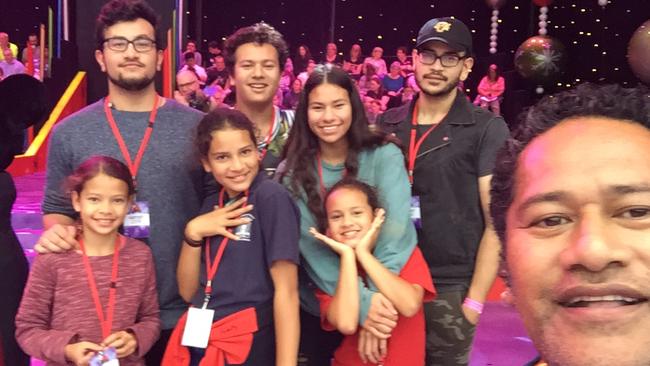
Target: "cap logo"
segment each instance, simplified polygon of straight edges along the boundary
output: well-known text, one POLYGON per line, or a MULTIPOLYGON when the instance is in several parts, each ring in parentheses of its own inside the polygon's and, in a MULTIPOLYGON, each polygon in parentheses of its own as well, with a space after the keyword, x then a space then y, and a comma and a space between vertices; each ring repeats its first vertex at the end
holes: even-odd
POLYGON ((451 27, 451 23, 443 21, 441 21, 437 23, 432 27, 439 33, 449 31, 451 27))

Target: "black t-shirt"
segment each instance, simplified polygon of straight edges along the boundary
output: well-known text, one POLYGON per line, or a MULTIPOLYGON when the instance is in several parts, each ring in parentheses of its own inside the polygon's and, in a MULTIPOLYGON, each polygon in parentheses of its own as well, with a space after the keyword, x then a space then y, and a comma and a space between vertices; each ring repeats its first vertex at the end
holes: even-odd
POLYGON ((327 56, 325 55, 324 54, 322 58, 321 61, 322 64, 331 64, 335 66, 342 67, 343 63, 343 60, 341 56, 337 54, 334 59, 335 60, 329 61, 327 60, 327 56))
POLYGON ((213 67, 206 69, 207 77, 206 85, 212 85, 216 81, 217 84, 224 89, 229 77, 229 73, 226 68, 220 71, 213 67))
POLYGON ((349 57, 345 59, 345 62, 351 65, 351 69, 347 72, 352 76, 356 76, 360 77, 362 74, 362 68, 364 59, 363 57, 359 57, 355 60, 351 60, 351 58, 349 57))
MULTIPOLYGON (((274 261, 284 260, 299 264, 300 217, 298 209, 290 195, 283 186, 266 178, 264 173, 259 173, 251 185, 249 192, 248 203, 254 206, 253 210, 245 216, 251 219, 251 223, 234 228, 233 232, 241 238, 237 241, 229 240, 213 282, 212 293, 208 308, 215 310, 215 321, 248 307, 261 305, 273 300, 274 288, 269 270, 274 261)), ((192 301, 193 306, 202 307, 206 282, 205 245, 201 253, 200 286, 192 301)), ((211 211, 218 203, 218 192, 206 198, 201 209, 202 214, 211 211)), ((211 249, 211 259, 213 260, 222 241, 222 236, 210 237, 211 249)))
POLYGON ((387 92, 384 90, 381 92, 377 92, 370 90, 369 90, 366 92, 366 96, 380 101, 383 96, 388 96, 387 92))

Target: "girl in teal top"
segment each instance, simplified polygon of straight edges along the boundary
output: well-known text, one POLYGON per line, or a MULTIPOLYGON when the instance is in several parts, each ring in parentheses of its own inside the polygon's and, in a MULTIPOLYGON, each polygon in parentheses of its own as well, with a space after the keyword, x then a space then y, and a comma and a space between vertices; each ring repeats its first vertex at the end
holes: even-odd
MULTIPOLYGON (((410 188, 405 167, 403 154, 392 138, 384 133, 370 131, 362 102, 351 78, 341 69, 329 66, 318 66, 307 80, 296 111, 296 118, 283 153, 284 162, 279 179, 295 196, 301 215, 300 253, 304 259, 302 263, 310 279, 323 291, 331 295, 335 293, 339 271, 339 257, 309 233, 310 226, 325 229, 323 199, 324 192, 345 176, 355 177, 377 189, 381 204, 388 213, 377 242, 374 252, 375 257, 392 272, 398 274, 411 255, 416 245, 416 233, 410 217, 410 188)), ((371 282, 366 286, 360 280, 360 325, 378 337, 388 337, 396 323, 397 313, 391 303, 378 292, 376 285, 371 282)), ((301 280, 301 303, 304 309, 315 316, 320 310, 312 290, 301 280)), ((304 333, 302 342, 309 341, 304 333)))

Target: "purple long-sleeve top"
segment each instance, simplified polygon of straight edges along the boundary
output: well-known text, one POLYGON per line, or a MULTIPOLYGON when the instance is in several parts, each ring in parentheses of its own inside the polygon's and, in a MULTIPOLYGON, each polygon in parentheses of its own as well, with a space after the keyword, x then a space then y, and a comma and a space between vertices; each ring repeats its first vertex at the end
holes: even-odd
MULTIPOLYGON (((68 344, 85 341, 99 344, 102 340, 101 328, 84 267, 81 254, 71 251, 63 254, 51 254, 39 255, 34 262, 16 319, 16 339, 25 352, 34 357, 46 361, 48 365, 68 365, 63 348, 68 344)), ((121 365, 144 365, 143 357, 157 339, 160 331, 159 309, 157 296, 153 258, 147 245, 134 239, 127 239, 119 254, 119 263, 114 317, 111 333, 127 329, 134 333, 138 344, 137 351, 120 361, 121 365)), ((89 257, 105 315, 110 284, 113 255, 89 257)))

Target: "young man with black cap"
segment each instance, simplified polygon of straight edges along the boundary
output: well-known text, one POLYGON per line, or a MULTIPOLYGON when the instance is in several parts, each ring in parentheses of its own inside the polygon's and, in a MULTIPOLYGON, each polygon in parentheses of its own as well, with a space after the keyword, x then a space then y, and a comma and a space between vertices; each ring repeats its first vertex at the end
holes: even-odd
POLYGON ((419 245, 428 263, 438 294, 436 301, 424 305, 427 325, 427 365, 467 365, 475 328, 483 305, 497 272, 499 260, 499 242, 490 222, 488 213, 490 179, 496 153, 510 133, 503 119, 472 105, 457 87, 458 83, 467 79, 473 65, 471 34, 465 24, 455 18, 437 18, 429 21, 420 29, 416 46, 412 53, 416 81, 422 92, 410 104, 389 110, 378 118, 378 124, 384 129, 397 135, 407 149, 408 168, 412 185, 412 216, 418 232, 419 245))

